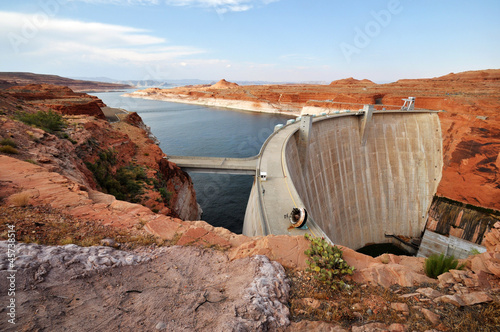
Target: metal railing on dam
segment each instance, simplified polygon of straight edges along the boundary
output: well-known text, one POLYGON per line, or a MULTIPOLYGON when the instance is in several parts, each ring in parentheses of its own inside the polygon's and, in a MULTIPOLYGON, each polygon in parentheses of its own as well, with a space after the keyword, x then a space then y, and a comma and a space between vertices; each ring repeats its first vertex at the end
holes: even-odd
POLYGON ((437 111, 368 111, 353 112, 347 111, 312 118, 305 116, 276 130, 266 141, 257 156, 238 161, 238 158, 190 158, 191 165, 177 157, 168 158, 187 170, 231 172, 230 167, 240 164, 246 174, 256 175, 247 206, 242 234, 250 236, 273 234, 301 235, 307 232, 317 236, 325 236, 332 242, 356 249, 370 243, 388 242, 384 234, 396 234, 411 237, 419 237, 424 230, 427 218, 427 212, 441 177, 442 165, 442 152, 441 130, 437 111), (294 207, 306 207, 309 216, 305 229, 292 228, 288 217, 294 207), (193 159, 197 159, 200 164, 194 166, 193 159))

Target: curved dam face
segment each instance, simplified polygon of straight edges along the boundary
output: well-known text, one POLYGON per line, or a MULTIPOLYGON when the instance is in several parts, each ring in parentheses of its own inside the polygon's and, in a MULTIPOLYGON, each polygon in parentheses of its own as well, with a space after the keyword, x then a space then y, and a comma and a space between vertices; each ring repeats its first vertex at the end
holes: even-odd
POLYGON ((375 112, 365 128, 366 142, 362 144, 362 116, 349 116, 333 117, 314 122, 309 133, 307 148, 304 152, 300 130, 295 131, 286 141, 283 150, 285 166, 301 202, 305 206, 314 222, 332 242, 353 248, 358 249, 368 244, 390 242, 384 234, 391 234, 412 237, 420 237, 425 228, 427 213, 441 178, 442 166, 442 142, 440 125, 437 113, 423 112, 408 112, 380 113, 375 112))

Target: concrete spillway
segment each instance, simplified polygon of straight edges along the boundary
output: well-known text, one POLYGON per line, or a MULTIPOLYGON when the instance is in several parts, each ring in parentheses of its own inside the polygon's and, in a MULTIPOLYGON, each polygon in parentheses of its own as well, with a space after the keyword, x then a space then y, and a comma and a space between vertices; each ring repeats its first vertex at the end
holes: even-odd
POLYGON ((302 135, 298 125, 283 128, 264 146, 258 166, 260 172, 267 171, 267 182, 256 181, 252 190, 245 218, 244 231, 245 235, 274 234, 300 234, 301 230, 291 229, 286 217, 294 205, 305 206, 310 215, 309 228, 316 235, 326 235, 332 242, 356 249, 370 243, 388 242, 385 233, 418 238, 424 230, 427 218, 427 212, 440 180, 442 168, 442 145, 440 124, 436 112, 375 112, 363 131, 363 116, 348 114, 318 119, 312 124, 305 150, 302 135))

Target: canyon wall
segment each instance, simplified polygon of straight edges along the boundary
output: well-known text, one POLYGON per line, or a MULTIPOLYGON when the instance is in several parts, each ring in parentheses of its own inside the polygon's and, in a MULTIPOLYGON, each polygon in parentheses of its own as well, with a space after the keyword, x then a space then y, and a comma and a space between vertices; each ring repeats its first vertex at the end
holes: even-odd
POLYGON ((51 172, 58 173, 90 190, 99 190, 113 195, 119 199, 141 204, 157 212, 187 220, 198 220, 201 214, 191 178, 176 165, 167 161, 165 155, 156 143, 139 115, 135 113, 118 114, 120 121, 113 123, 107 122, 101 108, 105 106, 101 100, 83 93, 75 93, 70 88, 44 84, 34 84, 26 86, 18 86, 0 90, 0 139, 10 140, 16 147, 9 155, 19 160, 39 165, 51 172), (48 119, 38 116, 52 110, 61 115, 59 121, 55 115, 48 119), (55 129, 43 128, 56 119, 60 125, 55 129), (37 120, 31 127, 26 121, 37 120))
POLYGON ((442 197, 436 196, 429 211, 429 220, 426 228, 441 235, 455 237, 484 246, 484 240, 490 229, 493 229, 495 224, 500 221, 500 212, 494 210, 476 207, 472 205, 465 204, 442 197))

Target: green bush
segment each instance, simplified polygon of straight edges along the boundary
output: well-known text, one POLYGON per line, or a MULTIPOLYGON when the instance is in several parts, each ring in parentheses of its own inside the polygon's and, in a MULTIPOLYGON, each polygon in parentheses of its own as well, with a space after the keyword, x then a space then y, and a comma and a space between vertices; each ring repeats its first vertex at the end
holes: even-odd
POLYGON ((440 275, 454 269, 460 270, 464 268, 464 265, 458 266, 458 260, 453 257, 455 256, 445 256, 443 253, 439 255, 438 254, 434 254, 428 257, 425 261, 425 265, 424 269, 427 276, 436 279, 440 275))
POLYGON ((116 165, 117 161, 117 156, 116 158, 117 153, 112 149, 110 149, 103 151, 99 152, 98 157, 99 155, 99 161, 103 163, 108 163, 113 166, 116 165))
POLYGON ((47 111, 49 112, 39 111, 36 113, 21 113, 17 115, 18 120, 19 120, 26 124, 40 128, 50 133, 54 133, 62 130, 66 127, 66 123, 61 115, 51 110, 47 111))
POLYGON ((163 199, 163 203, 164 201, 168 206, 170 203, 170 201, 173 195, 174 194, 166 189, 167 188, 161 187, 163 188, 159 188, 158 190, 163 199))
POLYGON ((477 255, 482 253, 477 249, 476 248, 472 248, 470 252, 469 251, 469 256, 472 256, 477 255))
POLYGON ((17 149, 9 145, 5 145, 0 147, 0 152, 10 154, 17 154, 19 153, 17 149))
POLYGON ((5 138, 0 141, 0 145, 6 146, 10 146, 14 148, 17 148, 17 144, 10 138, 5 138))
POLYGON ((349 266, 343 258, 343 253, 341 249, 336 246, 332 246, 323 238, 313 238, 307 234, 305 236, 310 242, 310 248, 304 252, 310 259, 305 260, 309 267, 306 270, 315 274, 315 278, 335 289, 337 285, 346 286, 344 282, 340 280, 343 275, 352 275, 354 271, 354 267, 349 266))
POLYGON ((86 162, 87 168, 92 172, 96 181, 103 191, 116 197, 117 199, 136 203, 140 202, 140 197, 143 193, 143 184, 149 181, 149 180, 143 167, 135 165, 130 165, 121 167, 113 174, 112 166, 116 165, 117 161, 116 152, 111 149, 102 151, 98 154, 99 158, 93 163, 86 162))

